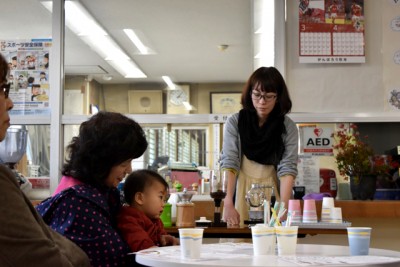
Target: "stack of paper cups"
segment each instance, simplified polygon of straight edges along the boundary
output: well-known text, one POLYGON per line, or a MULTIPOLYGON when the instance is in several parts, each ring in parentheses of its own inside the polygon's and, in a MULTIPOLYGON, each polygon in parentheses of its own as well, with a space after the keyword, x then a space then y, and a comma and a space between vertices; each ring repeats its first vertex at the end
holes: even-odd
POLYGON ((326 223, 331 222, 332 219, 331 212, 334 207, 334 198, 330 197, 323 197, 321 215, 321 222, 325 222, 326 223))
POLYGON ((303 217, 303 223, 317 223, 318 221, 317 217, 315 200, 313 199, 306 199, 308 200, 304 200, 303 217))
POLYGON ((302 214, 300 200, 296 199, 290 199, 288 205, 288 212, 291 212, 292 216, 292 218, 291 222, 294 223, 301 223, 302 221, 302 214))
POLYGON ((331 209, 331 218, 330 222, 333 223, 342 223, 342 211, 340 207, 335 207, 331 209))

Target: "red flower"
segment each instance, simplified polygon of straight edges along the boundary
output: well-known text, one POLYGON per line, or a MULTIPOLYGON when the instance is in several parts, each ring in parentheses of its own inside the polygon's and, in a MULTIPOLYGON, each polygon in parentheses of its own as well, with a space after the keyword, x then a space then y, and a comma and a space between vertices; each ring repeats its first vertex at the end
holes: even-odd
POLYGON ((335 157, 340 175, 346 176, 359 177, 364 174, 373 175, 387 174, 390 169, 391 163, 392 165, 391 157, 385 156, 375 156, 373 150, 367 142, 368 136, 361 137, 356 124, 350 124, 349 128, 345 128, 343 124, 338 126, 339 129, 332 135, 335 141, 335 145, 333 147, 336 151, 335 157))

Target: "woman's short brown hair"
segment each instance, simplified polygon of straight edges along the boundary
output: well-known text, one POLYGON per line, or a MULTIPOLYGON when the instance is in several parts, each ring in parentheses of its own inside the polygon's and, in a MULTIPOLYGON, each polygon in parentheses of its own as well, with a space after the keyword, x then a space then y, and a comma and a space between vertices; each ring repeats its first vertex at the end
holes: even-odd
POLYGON ((277 97, 274 109, 274 111, 278 111, 279 115, 285 115, 291 111, 292 104, 286 84, 281 74, 276 68, 272 67, 261 67, 252 73, 243 90, 241 98, 241 102, 244 109, 253 110, 255 109, 251 98, 252 90, 257 86, 259 86, 260 90, 265 93, 270 92, 276 93, 277 97))

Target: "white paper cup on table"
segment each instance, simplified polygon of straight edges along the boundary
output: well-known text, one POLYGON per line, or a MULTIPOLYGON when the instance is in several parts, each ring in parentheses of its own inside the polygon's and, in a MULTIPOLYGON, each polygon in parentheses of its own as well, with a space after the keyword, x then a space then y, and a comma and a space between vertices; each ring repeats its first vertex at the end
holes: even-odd
POLYGON ((344 222, 342 220, 342 211, 340 207, 335 207, 331 209, 331 220, 328 222, 333 223, 340 223, 344 222))
POLYGON ((329 222, 331 221, 332 213, 331 215, 332 210, 334 207, 334 198, 330 197, 323 197, 321 215, 321 222, 329 222))
POLYGON ((297 241, 298 231, 298 226, 292 226, 288 227, 282 226, 277 226, 275 227, 277 239, 278 255, 292 255, 296 254, 297 241))
POLYGON ((373 230, 369 227, 347 227, 348 239, 349 243, 350 255, 354 256, 361 255, 368 255, 369 253, 370 242, 371 230, 373 230))
POLYGON ((254 255, 274 255, 275 253, 276 240, 275 229, 274 227, 269 227, 268 225, 262 224, 258 224, 250 228, 252 229, 251 230, 252 234, 252 239, 254 255))
POLYGON ((203 233, 204 229, 200 228, 180 228, 182 229, 178 229, 179 233, 180 241, 181 257, 187 259, 196 259, 200 258, 202 241, 203 237, 203 233))

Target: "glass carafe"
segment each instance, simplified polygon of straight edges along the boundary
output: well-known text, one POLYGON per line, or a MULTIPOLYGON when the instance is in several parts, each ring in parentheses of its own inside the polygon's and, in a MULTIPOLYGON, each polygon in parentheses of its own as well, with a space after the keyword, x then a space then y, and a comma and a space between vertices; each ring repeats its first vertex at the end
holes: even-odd
POLYGON ((25 126, 10 126, 8 130, 5 138, 0 144, 0 160, 10 168, 13 172, 19 184, 21 189, 26 193, 30 190, 32 186, 30 182, 20 173, 15 170, 15 164, 20 161, 26 152, 27 138, 28 133, 25 126))
POLYGON ((263 220, 263 205, 264 201, 266 198, 266 196, 262 187, 257 183, 253 183, 252 185, 251 183, 251 188, 247 193, 245 197, 246 202, 249 206, 249 220, 252 221, 256 221, 263 220))
POLYGON ((8 130, 5 138, 0 144, 0 158, 4 163, 8 165, 13 169, 14 165, 19 161, 20 161, 24 154, 25 154, 27 141, 27 131, 25 126, 20 127, 16 126, 11 126, 8 130))

